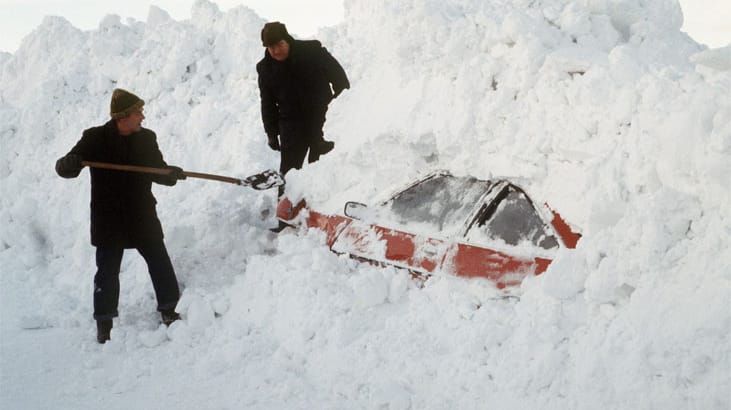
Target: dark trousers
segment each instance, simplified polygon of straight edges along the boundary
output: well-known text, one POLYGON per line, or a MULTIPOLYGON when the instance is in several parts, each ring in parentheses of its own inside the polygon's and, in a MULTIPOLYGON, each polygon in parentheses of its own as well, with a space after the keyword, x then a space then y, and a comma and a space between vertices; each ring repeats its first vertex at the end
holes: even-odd
POLYGON ((290 169, 300 169, 304 163, 304 159, 308 157, 308 163, 312 163, 318 161, 321 154, 318 148, 323 139, 323 128, 326 118, 327 106, 312 108, 312 112, 305 116, 305 120, 286 121, 280 124, 280 130, 282 142, 280 168, 280 173, 284 176, 290 169))
POLYGON ((283 176, 291 169, 301 169, 308 152, 310 149, 310 144, 297 142, 299 143, 286 147, 282 147, 280 153, 280 172, 283 176))
MULTIPOLYGON (((310 133, 303 133, 299 135, 299 139, 295 139, 295 142, 280 148, 280 174, 285 175, 290 169, 301 169, 304 163, 305 158, 308 157, 308 163, 312 163, 318 161, 321 154, 318 148, 319 143, 323 140, 323 136, 321 128, 324 121, 323 116, 323 122, 319 122, 320 127, 310 133)), ((278 197, 282 198, 284 191, 284 184, 278 188, 278 197)))
MULTIPOLYGON (((282 147, 280 150, 280 173, 284 176, 290 169, 301 169, 301 168, 309 148, 312 153, 309 144, 299 143, 286 147, 282 147)), ((278 198, 281 199, 284 193, 285 186, 281 185, 278 189, 278 198)), ((317 161, 315 160, 310 162, 317 161)))
MULTIPOLYGON (((94 280, 94 293, 93 297, 94 309, 94 319, 98 320, 109 319, 118 316, 118 304, 120 288, 119 279, 120 267, 123 255, 124 249, 115 247, 97 247, 96 256, 97 271, 94 280)), ((157 311, 174 309, 180 297, 178 284, 172 264, 163 241, 161 240, 136 248, 146 261, 158 303, 157 311)))

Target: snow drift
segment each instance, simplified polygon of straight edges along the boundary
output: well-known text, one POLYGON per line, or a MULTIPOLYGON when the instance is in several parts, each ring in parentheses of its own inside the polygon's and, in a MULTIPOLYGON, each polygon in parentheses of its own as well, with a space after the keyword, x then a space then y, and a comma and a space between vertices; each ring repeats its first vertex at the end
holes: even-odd
POLYGON ((317 232, 269 234, 277 195, 201 181, 182 181, 175 188, 154 187, 168 247, 184 291, 178 310, 185 319, 167 329, 158 326, 153 293, 142 260, 130 251, 123 262, 120 316, 107 346, 93 343, 91 309, 93 250, 88 243, 88 176, 63 181, 53 172, 53 163, 73 146, 83 129, 105 122, 112 88, 124 87, 146 99, 146 126, 156 131, 164 159, 187 170, 242 176, 278 165, 278 155, 268 149, 260 122, 255 64, 263 53, 258 37, 264 21, 245 6, 222 13, 214 3, 198 0, 188 21, 177 21, 153 6, 145 23, 108 15, 96 30, 80 31, 59 17, 47 17, 14 54, 0 53, 1 294, 2 368, 2 402, 21 408, 127 408, 131 402, 145 408, 150 394, 164 395, 160 408, 728 408, 731 385, 731 249, 731 184, 731 47, 707 50, 681 32, 682 14, 676 0, 605 0, 485 1, 449 0, 348 0, 343 24, 323 29, 317 36, 347 70, 353 86, 331 105, 325 131, 337 148, 317 163, 288 175, 288 196, 307 196, 311 205, 336 212, 347 199, 367 202, 383 191, 439 168, 480 178, 510 177, 538 200, 545 200, 584 233, 576 250, 562 252, 544 275, 524 282, 520 298, 503 298, 490 284, 438 275, 419 288, 402 272, 362 265, 328 252, 317 232), (37 360, 60 370, 62 379, 34 367, 37 360), (27 395, 30 382, 38 391, 27 395))

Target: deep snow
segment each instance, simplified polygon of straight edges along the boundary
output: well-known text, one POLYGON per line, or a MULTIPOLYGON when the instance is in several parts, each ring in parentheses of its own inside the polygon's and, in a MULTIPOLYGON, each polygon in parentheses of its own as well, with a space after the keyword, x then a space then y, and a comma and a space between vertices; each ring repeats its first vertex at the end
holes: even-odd
POLYGON ((481 178, 505 176, 515 179, 537 200, 545 200, 584 234, 576 250, 562 251, 546 273, 523 283, 519 297, 505 297, 488 283, 438 274, 420 287, 402 272, 365 265, 329 252, 318 232, 270 233, 277 193, 253 191, 211 181, 186 180, 173 187, 154 187, 169 250, 184 291, 179 307, 184 319, 167 329, 160 325, 143 259, 129 250, 123 263, 120 313, 109 344, 97 345, 91 315, 93 252, 88 236, 88 172, 71 181, 55 176, 53 162, 71 148, 85 128, 105 122, 112 88, 123 87, 145 98, 146 126, 156 131, 165 160, 188 170, 242 176, 278 165, 278 156, 267 148, 260 120, 254 63, 264 54, 257 36, 264 21, 244 6, 222 13, 215 4, 201 0, 194 5, 191 20, 177 21, 153 6, 145 23, 108 15, 96 30, 80 31, 61 18, 48 16, 14 54, 0 53, 0 236, 0 408, 310 409, 315 408, 467 409, 476 408, 683 408, 728 409, 731 405, 731 182, 731 47, 708 50, 681 33, 682 14, 675 0, 404 0, 346 0, 345 22, 316 36, 344 65, 353 86, 331 105, 325 130, 337 149, 315 164, 288 175, 288 196, 304 195, 321 210, 338 211, 347 199, 370 203, 382 193, 438 168, 481 178))

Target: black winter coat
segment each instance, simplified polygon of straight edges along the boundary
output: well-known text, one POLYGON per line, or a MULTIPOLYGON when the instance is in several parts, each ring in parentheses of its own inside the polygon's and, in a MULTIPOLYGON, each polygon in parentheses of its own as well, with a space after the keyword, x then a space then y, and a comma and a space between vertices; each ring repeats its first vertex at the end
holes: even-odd
MULTIPOLYGON (((156 213, 156 200, 151 191, 151 182, 167 185, 175 185, 176 179, 168 175, 159 175, 94 168, 90 168, 91 182, 91 242, 93 246, 135 248, 151 241, 161 240, 163 236, 162 228, 156 213)), ((90 128, 84 131, 82 137, 68 154, 79 154, 83 160, 162 168, 167 166, 157 145, 155 132, 145 128, 128 136, 119 135, 115 122, 111 120, 102 126, 90 128)), ((73 178, 79 175, 80 170, 64 170, 59 159, 56 166, 57 173, 64 178, 73 178)))
MULTIPOLYGON (((333 90, 337 94, 350 87, 345 71, 335 58, 317 40, 291 40, 288 58, 282 62, 276 61, 265 50, 265 57, 257 63, 258 83, 260 91, 262 118, 266 134, 270 137, 282 136, 282 146, 288 146, 293 142, 288 140, 291 136, 287 129, 307 128, 310 122, 318 123, 317 116, 323 116, 333 96, 333 90)), ((318 120, 321 127, 323 119, 318 120)))

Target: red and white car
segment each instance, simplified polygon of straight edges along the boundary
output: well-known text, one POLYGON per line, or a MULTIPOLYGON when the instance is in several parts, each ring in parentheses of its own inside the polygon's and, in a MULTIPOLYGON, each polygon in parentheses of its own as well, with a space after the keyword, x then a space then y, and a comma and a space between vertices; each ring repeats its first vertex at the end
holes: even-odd
POLYGON ((348 254, 357 259, 404 268, 419 276, 428 276, 437 271, 465 277, 481 277, 494 281, 499 288, 518 285, 527 275, 538 275, 546 270, 557 250, 561 248, 574 248, 580 237, 560 216, 546 205, 536 205, 521 188, 507 180, 486 181, 470 177, 457 177, 445 172, 436 172, 393 194, 390 198, 371 207, 355 202, 346 202, 343 215, 322 213, 308 207, 303 199, 295 206, 286 198, 281 200, 277 209, 277 218, 290 225, 303 225, 325 231, 328 245, 334 252, 348 254))

